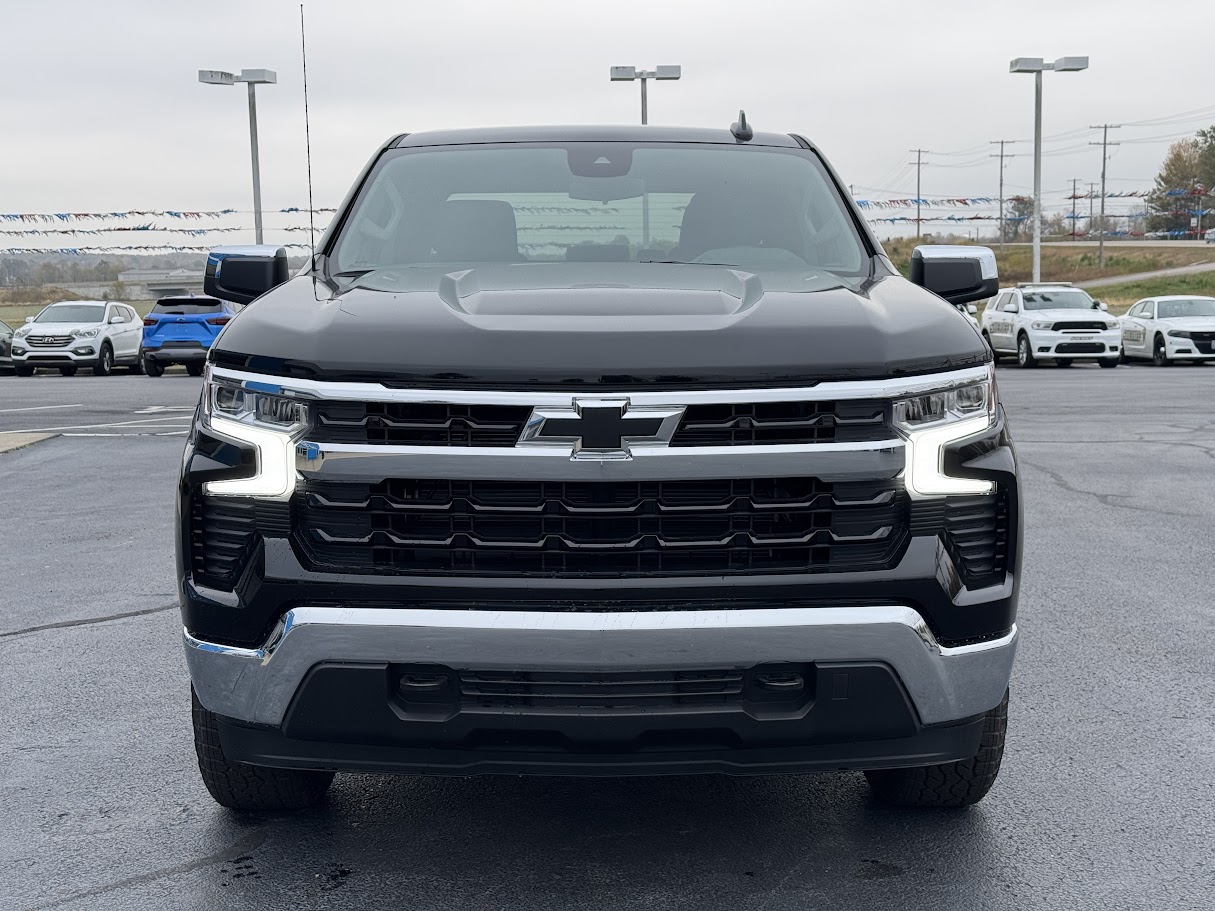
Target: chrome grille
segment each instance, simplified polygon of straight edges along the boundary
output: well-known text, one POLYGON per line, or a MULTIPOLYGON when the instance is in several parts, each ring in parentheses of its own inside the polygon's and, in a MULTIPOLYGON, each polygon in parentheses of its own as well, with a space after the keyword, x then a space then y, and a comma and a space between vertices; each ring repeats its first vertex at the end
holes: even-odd
POLYGON ((63 335, 59 336, 28 336, 25 340, 31 347, 64 347, 70 344, 72 340, 72 335, 63 335))

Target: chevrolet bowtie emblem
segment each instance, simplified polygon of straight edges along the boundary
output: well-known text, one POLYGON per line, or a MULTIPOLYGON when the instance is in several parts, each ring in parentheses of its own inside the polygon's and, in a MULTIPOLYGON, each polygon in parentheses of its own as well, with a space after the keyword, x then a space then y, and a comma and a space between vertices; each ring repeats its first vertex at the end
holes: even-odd
POLYGON ((518 446, 539 446, 570 449, 572 458, 603 459, 630 458, 634 446, 664 446, 669 444, 684 411, 684 407, 630 407, 628 399, 575 399, 572 408, 534 408, 518 441, 518 446))

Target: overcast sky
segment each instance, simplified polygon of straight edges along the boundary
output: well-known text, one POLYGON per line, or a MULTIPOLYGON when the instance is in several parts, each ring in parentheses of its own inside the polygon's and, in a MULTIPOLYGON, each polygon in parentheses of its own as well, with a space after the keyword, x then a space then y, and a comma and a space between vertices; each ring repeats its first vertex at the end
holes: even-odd
MULTIPOLYGON (((609 65, 682 64, 683 81, 650 86, 652 123, 727 126, 743 106, 756 129, 799 132, 818 143, 859 197, 912 196, 915 186, 908 148, 933 150, 923 171, 922 196, 996 195, 997 170, 988 141, 1032 138, 1033 78, 1007 72, 1013 56, 1090 55, 1090 71, 1045 75, 1045 134, 1052 137, 1043 169, 1046 202, 1060 202, 1071 178, 1100 179, 1100 149, 1088 147, 1090 123, 1142 121, 1196 112, 1199 116, 1114 131, 1124 143, 1110 159, 1111 190, 1148 187, 1168 144, 1164 139, 1215 122, 1213 67, 1197 38, 1215 24, 1211 0, 1027 0, 998 4, 968 0, 834 2, 819 0, 433 0, 310 0, 306 3, 315 201, 334 206, 378 144, 395 132, 487 124, 633 122, 638 118, 638 87, 608 80, 609 65)), ((111 0, 96 2, 5 0, 0 13, 0 212, 251 208, 245 88, 200 85, 197 69, 277 69, 279 84, 258 89, 265 208, 307 205, 298 2, 278 0, 111 0)), ((1010 194, 1027 192, 1032 183, 1031 143, 1025 141, 1005 172, 1010 194)))

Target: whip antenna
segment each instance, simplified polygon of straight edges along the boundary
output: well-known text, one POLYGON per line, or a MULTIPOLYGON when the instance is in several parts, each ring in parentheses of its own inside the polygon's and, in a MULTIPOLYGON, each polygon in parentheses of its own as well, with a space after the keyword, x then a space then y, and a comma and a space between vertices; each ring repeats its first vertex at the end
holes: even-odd
POLYGON ((309 271, 313 271, 315 267, 315 238, 314 209, 312 185, 309 114, 305 30, 304 4, 300 3, 301 42, 305 119, 308 192, 308 201, 310 228, 310 244, 311 252, 309 264, 309 271))

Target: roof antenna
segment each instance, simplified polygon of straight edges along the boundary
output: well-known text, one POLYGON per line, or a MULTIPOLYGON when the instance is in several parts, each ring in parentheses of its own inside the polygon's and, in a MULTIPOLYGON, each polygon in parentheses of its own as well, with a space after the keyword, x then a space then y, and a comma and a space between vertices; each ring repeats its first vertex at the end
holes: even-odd
POLYGON ((733 123, 730 130, 737 141, 742 142, 750 141, 754 136, 754 132, 747 122, 746 119, 745 111, 740 109, 737 122, 733 123))

